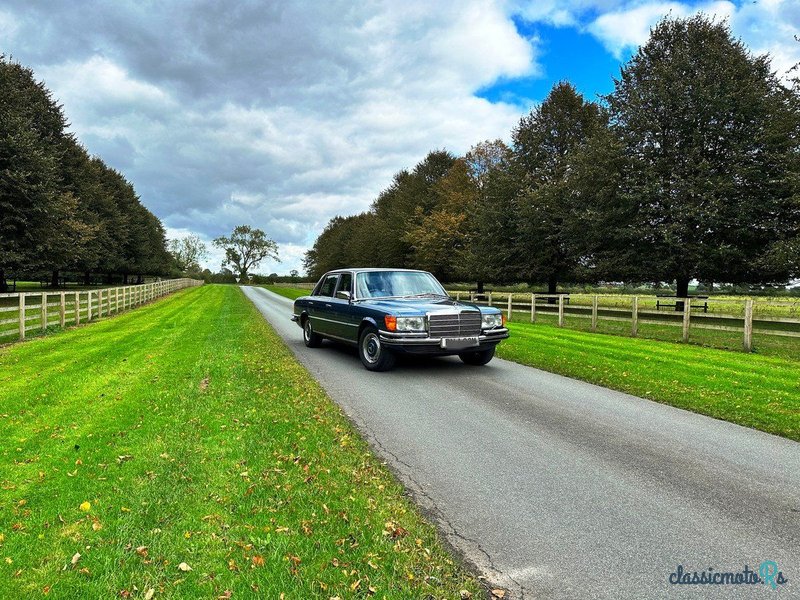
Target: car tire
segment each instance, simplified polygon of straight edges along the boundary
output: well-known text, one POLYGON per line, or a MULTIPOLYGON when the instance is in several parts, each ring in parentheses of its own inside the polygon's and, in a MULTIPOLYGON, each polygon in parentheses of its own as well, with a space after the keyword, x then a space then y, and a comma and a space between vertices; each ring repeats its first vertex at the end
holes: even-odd
POLYGON ((306 347, 312 348, 316 348, 320 346, 323 338, 318 333, 314 332, 310 317, 306 317, 303 323, 303 339, 306 347))
POLYGON ((485 365, 491 361, 495 352, 495 347, 492 347, 486 350, 482 350, 464 353, 459 354, 459 358, 466 364, 474 366, 481 366, 485 365))
POLYGON ((396 361, 396 356, 389 350, 381 344, 378 330, 375 327, 369 326, 363 329, 359 337, 358 352, 362 363, 367 370, 374 371, 386 371, 392 369, 396 361))

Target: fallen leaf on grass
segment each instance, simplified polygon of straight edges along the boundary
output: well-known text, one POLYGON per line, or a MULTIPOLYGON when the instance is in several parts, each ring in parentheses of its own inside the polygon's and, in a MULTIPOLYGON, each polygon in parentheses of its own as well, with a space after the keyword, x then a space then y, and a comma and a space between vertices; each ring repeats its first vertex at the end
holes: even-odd
POLYGON ((148 555, 148 547, 146 546, 140 546, 135 549, 136 554, 145 559, 148 555))
POLYGON ((502 599, 506 596, 506 591, 502 589, 491 589, 491 594, 493 598, 502 599))
POLYGON ((254 555, 252 558, 252 562, 255 567, 259 567, 264 566, 265 562, 264 558, 262 556, 258 555, 254 555))
POLYGON ((134 458, 132 455, 118 455, 117 460, 118 464, 121 464, 134 458))
POLYGON ((144 600, 151 600, 153 597, 155 592, 154 588, 149 588, 146 592, 144 596, 144 600))
POLYGON ((472 593, 465 589, 461 589, 459 593, 461 600, 470 600, 472 597, 472 593))
POLYGON ((86 512, 90 511, 91 509, 91 503, 87 501, 82 502, 79 507, 81 511, 86 512))
POLYGON ((183 562, 181 562, 177 567, 180 571, 184 572, 188 572, 193 570, 192 569, 187 563, 183 562))
POLYGON ((210 381, 209 377, 205 377, 200 383, 199 388, 201 391, 205 391, 208 388, 210 381))

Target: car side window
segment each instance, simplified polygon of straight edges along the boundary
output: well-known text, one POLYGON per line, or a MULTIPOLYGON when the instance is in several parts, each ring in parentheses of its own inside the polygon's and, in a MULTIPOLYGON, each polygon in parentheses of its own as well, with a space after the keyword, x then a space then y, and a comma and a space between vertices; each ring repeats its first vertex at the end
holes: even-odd
POLYGON ((339 284, 336 291, 344 291, 348 292, 352 294, 352 273, 343 273, 340 277, 339 284))
POLYGON ((337 281, 339 276, 336 274, 327 276, 318 293, 319 296, 333 297, 337 281))

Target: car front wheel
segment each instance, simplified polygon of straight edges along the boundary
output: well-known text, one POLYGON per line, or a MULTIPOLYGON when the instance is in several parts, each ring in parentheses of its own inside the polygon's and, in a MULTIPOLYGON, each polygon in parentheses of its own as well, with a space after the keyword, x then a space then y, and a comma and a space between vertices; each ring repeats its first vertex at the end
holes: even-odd
POLYGON ((323 338, 313 330, 311 319, 307 317, 303 324, 303 337, 305 345, 310 348, 315 348, 320 346, 323 338))
POLYGON ((493 347, 489 349, 459 354, 459 358, 468 365, 479 366, 485 365, 491 361, 495 352, 495 348, 493 347))
POLYGON ((370 326, 364 328, 359 337, 359 356, 364 367, 371 371, 386 371, 391 369, 394 365, 396 361, 395 355, 381 344, 378 330, 374 327, 370 326))

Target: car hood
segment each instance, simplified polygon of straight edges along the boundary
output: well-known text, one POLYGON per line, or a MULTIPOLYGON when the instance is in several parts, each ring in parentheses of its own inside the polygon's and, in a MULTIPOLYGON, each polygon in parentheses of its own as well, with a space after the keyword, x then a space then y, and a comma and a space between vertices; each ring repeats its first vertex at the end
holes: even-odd
MULTIPOLYGON (((384 311, 388 314, 393 314, 399 316, 408 316, 423 315, 428 313, 447 312, 472 311, 477 312, 481 310, 477 305, 449 299, 435 300, 424 298, 418 299, 383 299, 363 300, 358 302, 359 305, 373 308, 384 311)), ((496 311, 490 309, 491 313, 496 311)))

